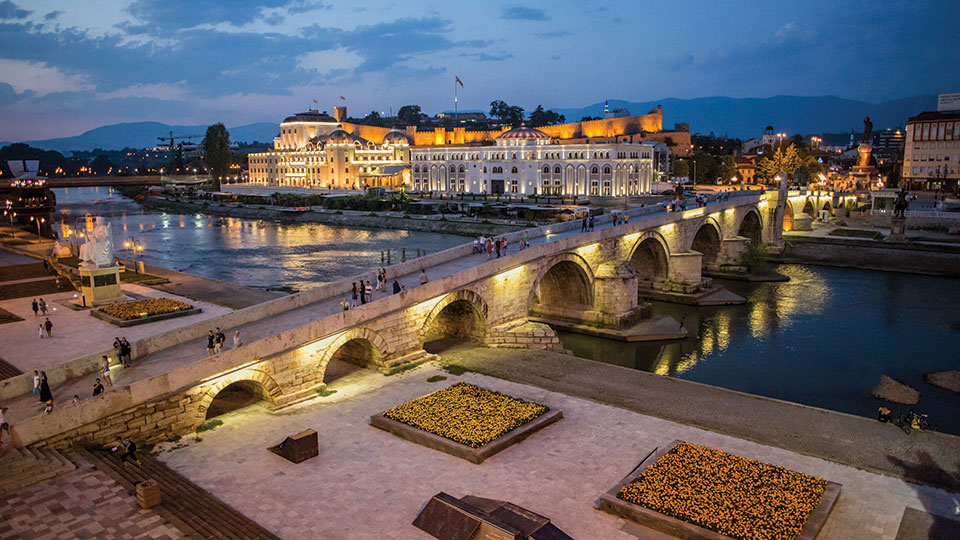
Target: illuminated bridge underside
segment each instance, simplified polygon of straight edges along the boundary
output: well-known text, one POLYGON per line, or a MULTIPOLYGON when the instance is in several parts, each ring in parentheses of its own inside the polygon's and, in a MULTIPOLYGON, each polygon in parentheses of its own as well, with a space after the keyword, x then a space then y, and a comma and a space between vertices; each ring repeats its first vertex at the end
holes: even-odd
MULTIPOLYGON (((111 391, 101 400, 87 400, 70 411, 58 410, 48 417, 32 419, 17 427, 24 444, 64 446, 77 441, 107 442, 121 433, 148 442, 191 431, 207 418, 209 408, 220 391, 235 383, 246 381, 232 390, 242 389, 272 409, 313 397, 324 385, 331 359, 384 371, 429 357, 423 344, 438 339, 455 339, 494 346, 563 350, 551 327, 530 320, 531 316, 561 319, 587 325, 615 328, 631 321, 638 312, 638 288, 649 287, 680 292, 697 292, 704 284, 703 269, 740 266, 742 254, 751 238, 775 249, 781 247, 783 209, 776 204, 777 192, 762 195, 747 196, 681 213, 660 213, 636 216, 629 224, 567 236, 489 262, 477 255, 477 266, 355 309, 314 320, 307 318, 301 326, 194 363, 160 376, 111 391)), ((349 287, 349 279, 342 283, 325 285, 286 298, 291 310, 312 302, 339 300, 349 287)), ((470 246, 461 246, 394 270, 405 274, 419 272, 419 266, 469 258, 470 246)), ((552 227, 564 231, 580 224, 570 223, 552 227)), ((198 332, 215 323, 207 320, 198 332)))

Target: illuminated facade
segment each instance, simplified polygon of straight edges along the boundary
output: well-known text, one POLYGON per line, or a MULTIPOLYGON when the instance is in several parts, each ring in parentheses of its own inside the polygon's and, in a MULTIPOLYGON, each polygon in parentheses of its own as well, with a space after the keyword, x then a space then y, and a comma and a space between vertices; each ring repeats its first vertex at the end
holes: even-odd
POLYGON ((943 189, 947 191, 956 191, 960 177, 960 112, 925 112, 908 120, 906 127, 906 137, 902 177, 911 189, 943 189))
POLYGON ((410 147, 408 138, 401 132, 387 130, 374 141, 346 131, 337 119, 314 110, 288 117, 281 123, 279 135, 274 139, 273 151, 249 154, 249 183, 276 186, 293 186, 335 189, 362 189, 368 187, 399 187, 409 180, 410 147))
POLYGON ((522 126, 503 133, 496 137, 494 146, 448 146, 414 147, 411 151, 412 181, 408 188, 417 191, 426 191, 532 195, 568 195, 624 196, 650 193, 654 179, 654 153, 656 142, 635 143, 613 142, 593 144, 551 144, 551 137, 540 130, 522 126))

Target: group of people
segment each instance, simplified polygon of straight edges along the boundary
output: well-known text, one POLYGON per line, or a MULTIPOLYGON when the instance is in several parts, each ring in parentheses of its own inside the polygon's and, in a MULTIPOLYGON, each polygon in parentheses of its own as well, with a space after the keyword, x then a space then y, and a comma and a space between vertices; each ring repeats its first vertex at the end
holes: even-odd
POLYGON ((113 347, 116 352, 118 362, 124 367, 130 367, 132 364, 132 347, 126 337, 116 337, 113 343, 113 347))
MULTIPOLYGON (((216 327, 216 329, 208 331, 206 348, 208 357, 216 354, 220 354, 223 350, 224 344, 226 340, 225 334, 220 327, 216 327)), ((233 347, 236 349, 243 345, 239 330, 236 330, 233 336, 233 347)))
MULTIPOLYGON (((492 259, 495 252, 497 257, 506 256, 509 244, 506 237, 497 238, 481 236, 474 241, 473 248, 473 253, 486 253, 488 261, 492 259)), ((528 245, 529 239, 529 235, 525 233, 525 237, 521 241, 521 245, 520 249, 524 249, 528 245)))
POLYGON ((617 226, 629 223, 629 214, 625 213, 614 213, 612 217, 613 226, 617 226))
POLYGON ((40 339, 52 337, 52 332, 53 324, 47 316, 48 314, 48 305, 43 298, 33 298, 31 305, 32 310, 36 318, 42 316, 46 319, 38 325, 38 331, 40 339))
POLYGON ((592 215, 588 216, 583 216, 581 224, 581 231, 579 232, 584 232, 593 231, 595 227, 595 217, 592 215))
POLYGON ((39 396, 40 401, 44 406, 44 414, 48 414, 53 410, 54 402, 52 394, 45 371, 39 371, 35 370, 33 378, 33 394, 39 396))

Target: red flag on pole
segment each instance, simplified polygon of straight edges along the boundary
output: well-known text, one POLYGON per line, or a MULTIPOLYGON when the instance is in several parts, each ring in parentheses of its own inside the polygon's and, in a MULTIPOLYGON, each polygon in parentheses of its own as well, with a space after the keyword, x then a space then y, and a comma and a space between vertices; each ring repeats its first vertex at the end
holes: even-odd
POLYGON ((345 100, 345 97, 341 95, 340 97, 339 95, 339 99, 341 100, 345 100))
POLYGON ((463 83, 459 78, 458 76, 455 76, 455 82, 459 84, 461 88, 463 87, 463 83))
POLYGON ((315 99, 311 100, 314 102, 312 103, 317 103, 319 102, 315 99))

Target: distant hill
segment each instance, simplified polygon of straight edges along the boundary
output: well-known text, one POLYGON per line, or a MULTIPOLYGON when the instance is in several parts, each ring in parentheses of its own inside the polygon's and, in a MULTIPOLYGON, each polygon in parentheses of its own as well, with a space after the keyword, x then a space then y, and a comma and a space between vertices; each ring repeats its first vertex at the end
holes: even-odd
MULTIPOLYGON (((924 111, 936 110, 937 95, 924 95, 889 101, 876 104, 830 96, 805 97, 795 96, 778 96, 767 98, 745 98, 711 97, 691 99, 668 98, 656 101, 634 102, 612 99, 608 101, 609 109, 626 108, 633 114, 643 114, 660 105, 664 108, 664 128, 672 128, 675 123, 689 123, 693 133, 724 135, 746 139, 760 136, 767 125, 772 125, 777 132, 808 134, 828 132, 842 133, 851 131, 862 132, 864 116, 870 116, 876 130, 904 126, 908 118, 924 111)), ((583 108, 552 108, 557 112, 566 116, 568 121, 575 121, 585 116, 603 116, 604 103, 600 102, 583 108)))
MULTIPOLYGON (((831 96, 808 97, 792 96, 778 96, 767 98, 743 98, 713 97, 690 99, 668 98, 656 101, 634 102, 610 99, 609 109, 626 108, 633 114, 644 114, 661 104, 664 110, 664 126, 671 129, 675 123, 689 123, 693 133, 724 135, 746 139, 759 136, 768 124, 777 131, 792 134, 836 133, 861 132, 863 116, 871 116, 875 130, 904 126, 908 118, 924 111, 936 110, 937 99, 936 95, 923 95, 874 104, 831 96)), ((207 125, 169 125, 157 122, 135 122, 102 126, 77 136, 25 142, 34 147, 66 153, 75 150, 138 148, 155 146, 159 136, 166 136, 171 131, 176 135, 205 134, 207 125)), ((280 129, 277 123, 256 123, 228 128, 232 140, 243 142, 271 142, 280 129)), ((585 116, 603 116, 604 103, 600 102, 581 108, 565 108, 547 107, 565 116, 568 121, 576 121, 585 116)), ((10 143, 0 141, 0 147, 10 143)), ((471 110, 459 112, 484 112, 471 110)))
MULTIPOLYGON (((33 147, 58 151, 65 154, 74 150, 89 151, 98 148, 108 150, 128 147, 141 148, 154 146, 159 144, 157 137, 166 136, 172 131, 174 135, 201 135, 192 140, 199 143, 202 139, 208 126, 204 125, 189 126, 179 125, 169 125, 157 122, 132 122, 99 127, 76 136, 33 141, 21 141, 33 147)), ((257 141, 271 143, 279 131, 279 123, 255 123, 228 128, 232 141, 251 143, 257 141)), ((0 147, 11 143, 0 142, 0 147)))

